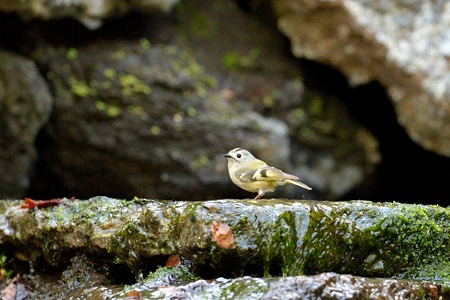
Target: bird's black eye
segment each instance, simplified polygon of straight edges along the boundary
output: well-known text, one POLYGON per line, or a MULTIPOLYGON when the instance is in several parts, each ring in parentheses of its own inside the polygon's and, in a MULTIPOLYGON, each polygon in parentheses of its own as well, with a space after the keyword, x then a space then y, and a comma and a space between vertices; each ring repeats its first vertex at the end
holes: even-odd
POLYGON ((242 155, 241 154, 237 154, 236 156, 237 158, 241 158, 242 155))

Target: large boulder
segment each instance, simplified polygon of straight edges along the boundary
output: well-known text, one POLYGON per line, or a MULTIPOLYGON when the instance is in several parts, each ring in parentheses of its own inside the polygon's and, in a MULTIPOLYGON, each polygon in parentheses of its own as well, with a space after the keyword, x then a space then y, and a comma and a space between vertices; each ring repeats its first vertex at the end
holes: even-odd
POLYGON ((142 299, 183 299, 191 297, 205 299, 217 299, 219 295, 235 299, 315 299, 319 296, 328 299, 349 299, 389 297, 393 299, 449 299, 450 255, 448 248, 450 211, 443 207, 392 203, 375 203, 366 201, 329 202, 289 200, 266 200, 164 201, 140 199, 129 201, 100 197, 95 197, 84 201, 72 199, 53 199, 49 202, 0 201, 0 261, 2 269, 23 266, 33 266, 32 270, 22 267, 20 273, 24 280, 17 280, 17 292, 25 284, 32 287, 32 291, 24 286, 22 294, 30 294, 33 299, 56 298, 93 299, 91 297, 117 299, 142 293, 142 299))
POLYGON ((221 90, 215 89, 217 79, 207 73, 188 53, 171 46, 156 45, 149 48, 138 43, 115 43, 98 46, 93 46, 77 49, 46 49, 34 55, 44 68, 48 69, 48 77, 54 90, 55 104, 53 116, 46 131, 49 138, 41 152, 51 172, 61 179, 63 185, 74 195, 102 194, 129 197, 139 196, 187 199, 212 198, 224 194, 224 187, 231 185, 226 168, 226 159, 221 156, 236 147, 255 149, 279 166, 286 165, 290 155, 288 130, 285 124, 275 119, 264 117, 252 111, 249 106, 226 98, 221 90))
MULTIPOLYGON (((180 3, 178 15, 181 25, 178 33, 181 39, 186 40, 197 60, 208 69, 219 73, 218 77, 235 96, 236 100, 249 102, 255 111, 263 115, 273 117, 284 122, 289 129, 291 156, 287 170, 305 180, 311 185, 321 198, 336 199, 341 197, 370 178, 381 159, 378 149, 378 142, 368 130, 362 126, 348 110, 344 102, 323 91, 318 92, 303 84, 306 79, 303 68, 298 60, 286 51, 287 40, 271 23, 273 16, 269 6, 261 2, 248 4, 249 8, 258 9, 263 21, 241 9, 248 5, 240 2, 241 8, 233 1, 197 1, 180 3), (202 27, 198 28, 198 19, 202 20, 202 27)), ((277 190, 276 196, 295 198, 305 197, 304 191, 294 188, 283 187, 277 190)), ((266 161, 275 164, 268 155, 266 161)))
POLYGON ((450 156, 450 78, 448 74, 449 65, 448 56, 450 52, 450 35, 446 33, 450 23, 450 7, 445 2, 419 1, 406 3, 374 1, 355 1, 351 0, 335 1, 275 0, 274 4, 278 17, 278 26, 292 41, 292 51, 296 56, 318 61, 336 68, 346 75, 353 86, 374 81, 380 82, 387 90, 397 113, 399 123, 405 128, 411 138, 423 147, 445 156, 450 156))
POLYGON ((19 196, 24 194, 30 186, 30 182, 37 158, 35 146, 35 140, 39 132, 49 119, 53 104, 53 98, 47 83, 40 73, 35 63, 29 59, 19 55, 0 50, 0 126, 1 130, 0 139, 0 195, 6 198, 19 196))

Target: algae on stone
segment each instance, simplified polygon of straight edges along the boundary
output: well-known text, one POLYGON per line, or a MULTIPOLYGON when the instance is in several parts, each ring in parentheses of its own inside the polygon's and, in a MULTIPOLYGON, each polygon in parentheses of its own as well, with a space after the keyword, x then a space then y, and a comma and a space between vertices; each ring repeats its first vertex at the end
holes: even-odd
POLYGON ((131 270, 140 270, 157 258, 172 255, 180 255, 192 261, 196 270, 209 270, 211 275, 238 276, 246 274, 272 276, 276 275, 293 276, 333 271, 363 276, 392 277, 425 280, 450 280, 450 254, 447 250, 450 237, 448 223, 450 216, 448 209, 436 206, 412 205, 393 203, 374 203, 366 201, 328 202, 285 200, 276 199, 255 201, 251 200, 181 201, 161 201, 141 199, 130 201, 112 199, 104 197, 96 197, 86 201, 75 201, 69 205, 29 211, 18 209, 18 202, 1 202, 0 245, 14 254, 21 253, 27 260, 38 262, 43 258, 54 267, 66 264, 72 253, 79 253, 128 266, 131 270), (213 221, 227 224, 234 233, 235 249, 223 249, 215 245, 210 232, 210 226, 213 221))

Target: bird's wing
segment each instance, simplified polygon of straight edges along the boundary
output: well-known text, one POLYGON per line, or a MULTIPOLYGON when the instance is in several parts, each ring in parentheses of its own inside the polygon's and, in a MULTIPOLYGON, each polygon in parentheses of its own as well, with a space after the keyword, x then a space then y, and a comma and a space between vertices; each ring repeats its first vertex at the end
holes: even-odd
POLYGON ((295 180, 299 179, 299 178, 293 175, 285 173, 278 169, 274 167, 268 166, 263 166, 254 172, 253 176, 253 180, 264 181, 271 181, 284 180, 288 179, 295 180))
POLYGON ((255 173, 258 170, 249 170, 251 171, 247 171, 240 174, 236 174, 240 181, 245 182, 243 183, 248 183, 253 182, 256 180, 253 178, 255 173))
POLYGON ((251 162, 249 166, 251 170, 245 171, 238 170, 235 174, 236 176, 241 182, 248 183, 256 181, 254 177, 255 173, 261 168, 267 166, 267 164, 260 160, 256 159, 251 162))

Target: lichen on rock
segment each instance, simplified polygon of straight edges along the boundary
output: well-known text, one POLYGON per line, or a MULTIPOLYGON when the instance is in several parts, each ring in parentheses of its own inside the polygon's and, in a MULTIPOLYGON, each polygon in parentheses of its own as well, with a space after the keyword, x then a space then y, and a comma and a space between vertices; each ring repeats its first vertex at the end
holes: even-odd
POLYGON ((234 275, 243 273, 292 276, 330 271, 364 276, 393 277, 426 280, 449 280, 450 256, 446 250, 450 234, 446 225, 450 216, 447 209, 436 206, 410 205, 394 203, 381 204, 365 201, 331 202, 277 200, 244 201, 226 200, 187 202, 176 202, 139 199, 128 201, 98 197, 85 201, 74 201, 71 206, 65 205, 31 211, 18 210, 16 202, 1 205, 0 209, 4 217, 1 224, 0 241, 5 247, 19 251, 30 260, 37 261, 43 258, 53 266, 64 264, 67 253, 81 252, 91 256, 99 255, 118 264, 124 264, 135 270, 142 268, 148 261, 160 256, 180 255, 192 261, 196 268, 208 267, 213 274, 219 270, 225 274, 234 275), (216 244, 211 234, 211 226, 214 222, 226 223, 234 234, 234 248, 225 248, 216 244), (19 245, 29 245, 26 249, 19 245))

